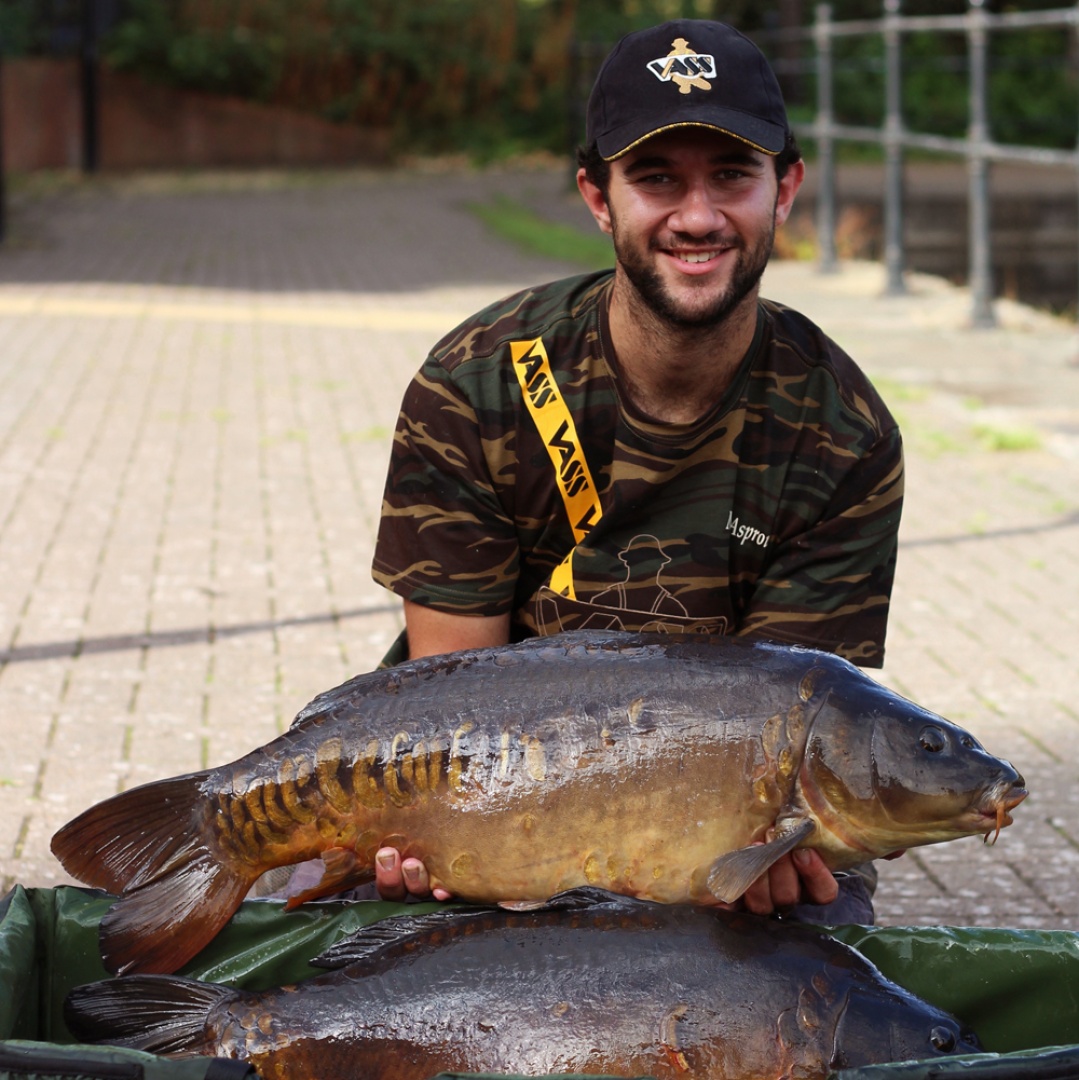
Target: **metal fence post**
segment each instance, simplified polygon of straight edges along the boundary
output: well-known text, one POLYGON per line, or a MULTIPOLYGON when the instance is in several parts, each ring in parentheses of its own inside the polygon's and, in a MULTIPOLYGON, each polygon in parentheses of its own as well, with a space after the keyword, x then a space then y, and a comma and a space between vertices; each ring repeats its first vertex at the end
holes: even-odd
POLYGON ((581 118, 583 111, 581 100, 582 93, 581 86, 581 45, 575 29, 571 37, 568 53, 568 73, 566 101, 566 123, 568 154, 567 190, 572 191, 576 190, 576 178, 578 169, 576 151, 578 146, 583 144, 583 125, 581 118))
POLYGON ((902 143, 902 103, 900 13, 901 0, 884 0, 884 36, 886 59, 886 108, 884 138, 886 179, 884 213, 885 236, 884 243, 886 282, 885 294, 889 296, 902 296, 907 292, 904 277, 903 212, 904 162, 902 143))
POLYGON ((100 111, 99 94, 98 47, 98 14, 96 0, 82 0, 80 46, 80 72, 82 111, 82 168, 84 172, 93 173, 97 171, 99 163, 100 111))
POLYGON ((3 50, 4 42, 0 38, 0 245, 5 241, 7 228, 7 205, 6 182, 4 163, 4 145, 3 100, 2 86, 3 78, 3 50))
POLYGON ((832 63, 831 4, 821 3, 815 7, 814 36, 816 51, 817 87, 817 115, 816 128, 819 175, 816 220, 819 254, 818 270, 822 273, 834 273, 838 268, 835 238, 836 218, 836 183, 833 96, 833 67, 832 63))
MULTIPOLYGON (((1075 8, 1073 16, 1072 29, 1072 42, 1073 48, 1079 44, 1079 0, 1076 0, 1075 8)), ((1077 131, 1077 137, 1075 152, 1075 176, 1077 183, 1077 194, 1079 194, 1079 131, 1077 131)), ((1077 326, 1079 326, 1079 305, 1077 304, 1076 315, 1077 326)), ((1073 362, 1079 365, 1079 355, 1077 355, 1073 362)))
POLYGON ((990 328, 996 325, 992 302, 992 271, 990 229, 990 206, 987 147, 989 136, 986 101, 987 91, 987 23, 983 0, 969 0, 968 23, 968 49, 970 70, 969 159, 969 197, 970 201, 969 276, 972 294, 971 324, 976 328, 990 328))

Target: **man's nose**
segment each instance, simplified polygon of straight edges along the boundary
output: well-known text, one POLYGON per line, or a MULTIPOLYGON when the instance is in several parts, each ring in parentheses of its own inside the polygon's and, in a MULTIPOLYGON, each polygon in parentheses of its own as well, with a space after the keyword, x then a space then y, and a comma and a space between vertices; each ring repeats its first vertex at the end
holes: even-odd
POLYGON ((726 221, 725 216, 714 193, 702 184, 695 184, 686 190, 678 206, 667 222, 672 231, 695 236, 702 236, 722 229, 726 221))

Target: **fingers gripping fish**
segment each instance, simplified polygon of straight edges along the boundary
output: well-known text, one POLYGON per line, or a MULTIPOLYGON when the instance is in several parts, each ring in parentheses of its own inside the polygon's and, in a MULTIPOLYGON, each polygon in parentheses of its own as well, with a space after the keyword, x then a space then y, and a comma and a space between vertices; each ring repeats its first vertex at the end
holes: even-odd
POLYGON ((960 728, 888 690, 843 659, 819 651, 731 639, 577 632, 502 647, 458 652, 363 675, 314 699, 284 735, 228 765, 134 788, 91 808, 56 833, 52 848, 71 875, 120 896, 101 924, 105 965, 115 972, 172 972, 205 946, 232 915, 256 878, 271 868, 322 857, 325 877, 305 899, 373 878, 374 853, 386 843, 424 861, 433 885, 474 902, 534 902, 584 884, 666 903, 714 904, 735 899, 778 858, 798 845, 815 848, 836 871, 906 848, 996 830, 1026 794, 1021 776, 960 728))

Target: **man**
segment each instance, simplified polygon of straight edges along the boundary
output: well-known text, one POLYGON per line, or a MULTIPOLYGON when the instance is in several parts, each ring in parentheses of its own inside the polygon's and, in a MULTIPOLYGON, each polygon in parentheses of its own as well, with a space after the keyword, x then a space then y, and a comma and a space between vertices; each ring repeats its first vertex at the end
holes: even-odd
MULTIPOLYGON (((579 627, 753 635, 832 650, 868 667, 881 665, 902 497, 902 450, 896 423, 855 363, 805 317, 757 296, 777 225, 786 221, 805 172, 774 74, 757 48, 729 25, 684 19, 626 36, 605 61, 590 98, 577 184, 600 229, 613 236, 616 268, 527 290, 481 312, 439 342, 406 393, 395 438, 373 571, 377 581, 403 597, 407 632, 391 662, 579 627)), ((757 912, 834 900, 838 885, 815 853, 803 851, 784 860, 744 896, 745 906, 757 912)), ((389 898, 427 891, 424 867, 388 848, 380 853, 379 889, 389 898)), ((859 877, 842 883, 857 906, 811 913, 822 920, 872 922, 872 907, 859 877)))

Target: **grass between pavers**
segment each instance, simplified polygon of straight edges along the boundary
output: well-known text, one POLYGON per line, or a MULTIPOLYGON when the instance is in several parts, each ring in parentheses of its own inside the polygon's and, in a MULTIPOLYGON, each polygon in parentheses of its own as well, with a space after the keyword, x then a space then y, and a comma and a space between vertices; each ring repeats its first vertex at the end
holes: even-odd
POLYGON ((978 423, 973 426, 972 434, 982 448, 993 451, 1021 451, 1042 449, 1043 441, 1040 433, 1024 426, 1007 426, 990 423, 978 423))
POLYGON ((589 234, 569 225, 547 220, 524 206, 504 196, 500 196, 489 202, 469 204, 469 208, 491 231, 529 253, 578 264, 587 269, 601 269, 612 267, 614 263, 613 248, 609 237, 599 233, 589 234))
MULTIPOLYGON (((931 458, 936 458, 946 454, 962 454, 980 451, 1014 453, 1044 449, 1044 438, 1040 432, 1022 424, 999 420, 988 416, 964 423, 945 416, 943 428, 934 425, 925 411, 920 406, 932 403, 935 395, 931 387, 918 383, 906 383, 899 380, 878 376, 872 380, 903 432, 908 448, 931 458)), ((979 413, 984 407, 980 399, 970 397, 961 402, 966 412, 979 413)))

